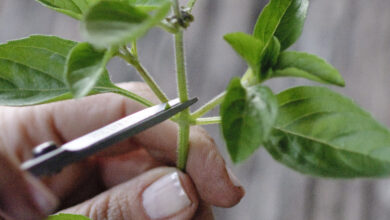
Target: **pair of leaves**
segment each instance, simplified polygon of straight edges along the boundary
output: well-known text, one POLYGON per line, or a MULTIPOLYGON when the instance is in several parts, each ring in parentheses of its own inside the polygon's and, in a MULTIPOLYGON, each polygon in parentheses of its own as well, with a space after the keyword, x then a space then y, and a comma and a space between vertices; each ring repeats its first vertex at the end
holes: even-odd
POLYGON ((229 152, 233 161, 238 162, 246 158, 266 141, 267 141, 276 116, 277 108, 271 91, 265 92, 265 90, 253 90, 253 88, 264 88, 257 84, 271 77, 289 76, 302 77, 325 83, 330 83, 338 85, 344 85, 344 82, 337 70, 323 60, 313 55, 297 52, 285 52, 283 51, 295 42, 301 34, 309 3, 308 0, 270 0, 260 15, 254 29, 253 36, 243 33, 231 33, 224 36, 225 39, 242 58, 247 62, 250 69, 250 75, 243 78, 244 84, 251 87, 245 88, 239 80, 233 80, 227 90, 226 98, 221 106, 222 128, 229 152), (258 99, 262 100, 265 106, 270 106, 266 109, 261 109, 249 95, 256 94, 258 99), (253 81, 253 75, 257 78, 253 81), (257 91, 257 93, 251 91, 257 91))
POLYGON ((350 99, 328 89, 320 87, 297 87, 285 91, 277 95, 279 106, 279 115, 271 136, 265 147, 275 159, 292 168, 303 173, 317 176, 350 178, 357 177, 381 177, 390 175, 390 132, 383 126, 377 122, 366 112, 350 99))
POLYGON ((82 19, 82 34, 89 43, 81 43, 76 46, 70 51, 66 65, 66 81, 69 86, 72 93, 75 97, 81 97, 87 95, 93 88, 101 77, 103 75, 107 74, 105 67, 107 63, 117 51, 118 47, 134 41, 143 35, 151 28, 157 25, 166 16, 169 11, 171 3, 170 0, 54 0, 37 0, 46 6, 60 12, 71 16, 77 19, 82 19))
MULTIPOLYGON (((57 101, 72 98, 72 95, 69 90, 65 68, 68 54, 72 49, 75 50, 86 45, 79 45, 75 42, 52 36, 43 36, 38 35, 27 38, 9 42, 0 46, 0 105, 10 105, 15 106, 32 105, 57 101)), ((110 80, 108 74, 103 68, 101 74, 97 76, 97 83, 91 86, 91 90, 85 94, 92 94, 115 91, 118 89, 110 80)), ((78 69, 77 63, 86 61, 86 57, 79 56, 84 61, 74 61, 78 57, 71 58, 68 62, 72 63, 70 78, 77 77, 78 69)), ((94 64, 98 63, 99 57, 92 57, 88 64, 94 64)), ((91 65, 90 69, 97 68, 93 65, 91 65)), ((80 86, 76 82, 75 86, 80 86)))
POLYGON ((239 78, 235 78, 231 82, 228 88, 226 96, 221 106, 220 113, 222 120, 222 131, 227 144, 228 150, 233 162, 241 162, 247 158, 267 140, 277 117, 277 111, 278 107, 276 98, 272 92, 268 87, 257 85, 249 87, 243 87, 239 78))
POLYGON ((243 33, 232 33, 224 36, 225 39, 242 58, 246 61, 256 77, 258 77, 257 82, 261 82, 271 77, 291 76, 305 78, 319 82, 344 86, 344 82, 338 71, 331 65, 319 57, 305 53, 293 52, 282 52, 297 40, 301 34, 306 16, 309 3, 309 0, 271 0, 261 13, 255 26, 253 36, 243 33))

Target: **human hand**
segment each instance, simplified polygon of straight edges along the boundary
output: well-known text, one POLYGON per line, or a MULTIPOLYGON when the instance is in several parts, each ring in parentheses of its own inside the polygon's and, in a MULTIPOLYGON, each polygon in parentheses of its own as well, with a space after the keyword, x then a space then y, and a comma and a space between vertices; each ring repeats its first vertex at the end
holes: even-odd
MULTIPOLYGON (((176 160, 176 143, 177 127, 175 123, 168 121, 162 123, 83 161, 67 167, 59 174, 39 180, 22 171, 18 168, 22 162, 31 158, 32 147, 49 140, 62 144, 134 112, 141 110, 142 106, 130 100, 114 94, 105 94, 93 96, 78 100, 72 100, 44 105, 20 108, 4 107, 0 109, 0 215, 13 219, 41 219, 55 210, 58 204, 65 209, 59 212, 87 215, 93 219, 184 219, 213 219, 209 205, 230 207, 238 203, 244 194, 244 190, 226 168, 224 160, 219 154, 213 141, 202 128, 196 127, 191 128, 190 145, 186 174, 172 167, 176 160)), ((151 100, 156 100, 144 84, 138 83, 126 84, 126 88, 151 100)))

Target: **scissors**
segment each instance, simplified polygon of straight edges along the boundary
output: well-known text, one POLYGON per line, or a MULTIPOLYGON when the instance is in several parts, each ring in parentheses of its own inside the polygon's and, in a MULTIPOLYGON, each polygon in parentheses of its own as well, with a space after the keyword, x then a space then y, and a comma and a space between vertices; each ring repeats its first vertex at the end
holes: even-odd
POLYGON ((177 98, 166 103, 160 104, 150 107, 128 116, 87 134, 62 145, 59 149, 54 142, 46 142, 34 148, 33 152, 34 158, 24 162, 21 166, 22 169, 28 171, 37 177, 42 176, 51 175, 60 172, 64 167, 94 154, 120 141, 135 135, 145 130, 170 118, 176 114, 184 110, 199 100, 196 97, 185 102, 181 102, 177 98))

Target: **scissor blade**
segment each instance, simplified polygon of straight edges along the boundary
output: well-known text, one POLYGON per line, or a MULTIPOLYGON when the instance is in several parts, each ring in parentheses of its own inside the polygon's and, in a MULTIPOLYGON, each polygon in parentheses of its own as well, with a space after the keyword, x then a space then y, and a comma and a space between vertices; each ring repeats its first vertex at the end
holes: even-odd
POLYGON ((36 158, 28 161, 22 164, 22 169, 30 171, 33 174, 37 176, 46 175, 58 172, 60 170, 64 167, 70 164, 85 158, 105 148, 126 138, 128 138, 153 126, 168 119, 178 113, 189 107, 197 101, 197 97, 188 101, 182 103, 177 99, 170 101, 169 105, 166 103, 157 105, 143 110, 128 116, 99 129, 85 135, 65 144, 60 148, 36 158))

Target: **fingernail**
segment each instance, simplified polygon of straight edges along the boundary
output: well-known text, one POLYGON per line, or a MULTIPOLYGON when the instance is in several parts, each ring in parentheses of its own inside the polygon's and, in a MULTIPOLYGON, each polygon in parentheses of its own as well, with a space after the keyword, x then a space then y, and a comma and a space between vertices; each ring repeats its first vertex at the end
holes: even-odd
POLYGON ((241 187, 242 185, 238 179, 231 170, 230 168, 226 167, 227 172, 230 179, 233 184, 234 185, 238 187, 241 187))
POLYGON ((143 205, 146 212, 149 217, 153 219, 165 218, 179 212, 180 211, 191 204, 191 202, 184 189, 183 188, 179 178, 179 174, 176 172, 169 174, 162 177, 148 187, 143 193, 143 205))
POLYGON ((32 177, 28 176, 27 179, 29 183, 30 189, 31 194, 37 208, 42 214, 47 215, 51 214, 55 209, 57 206, 59 202, 57 198, 51 193, 37 180, 32 177))

